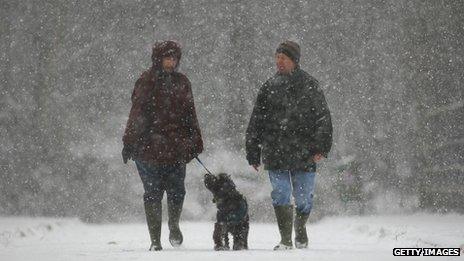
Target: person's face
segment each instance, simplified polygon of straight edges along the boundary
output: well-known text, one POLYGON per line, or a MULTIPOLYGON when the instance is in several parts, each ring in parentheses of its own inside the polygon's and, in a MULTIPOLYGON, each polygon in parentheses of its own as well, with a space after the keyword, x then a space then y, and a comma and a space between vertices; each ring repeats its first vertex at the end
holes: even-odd
POLYGON ((296 66, 295 62, 290 58, 286 55, 282 53, 276 53, 275 58, 277 70, 280 73, 284 74, 288 74, 292 71, 293 71, 296 66))
POLYGON ((169 56, 167 57, 163 57, 162 60, 162 67, 164 71, 169 72, 173 72, 176 67, 177 63, 177 59, 175 57, 169 56))

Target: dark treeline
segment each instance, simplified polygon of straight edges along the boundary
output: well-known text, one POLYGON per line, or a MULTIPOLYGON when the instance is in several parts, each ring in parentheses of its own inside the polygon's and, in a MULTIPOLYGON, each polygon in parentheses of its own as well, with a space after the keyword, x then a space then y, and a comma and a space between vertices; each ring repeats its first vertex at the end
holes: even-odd
MULTIPOLYGON (((320 80, 332 113, 334 128, 334 145, 329 159, 321 166, 316 196, 318 215, 366 212, 371 213, 425 209, 439 211, 462 211, 464 196, 464 102, 463 98, 464 66, 464 5, 462 1, 346 1, 338 3, 331 1, 285 1, 279 0, 235 1, 91 1, 23 1, 1 0, 0 5, 0 65, 1 69, 0 128, 0 215, 38 215, 79 216, 89 221, 124 220, 141 217, 141 185, 133 165, 123 166, 120 155, 122 134, 130 106, 130 95, 136 78, 150 66, 151 46, 155 41, 173 39, 181 43, 184 50, 180 68, 191 80, 199 119, 207 151, 202 155, 214 170, 231 172, 251 202, 252 218, 263 221, 269 218, 270 203, 265 173, 254 174, 244 161, 244 134, 255 98, 261 83, 274 73, 273 52, 280 41, 289 39, 299 42, 302 49, 301 67, 320 80)), ((201 168, 192 163, 187 181, 188 192, 184 219, 205 218, 204 212, 212 208, 209 195, 201 185, 201 168)))

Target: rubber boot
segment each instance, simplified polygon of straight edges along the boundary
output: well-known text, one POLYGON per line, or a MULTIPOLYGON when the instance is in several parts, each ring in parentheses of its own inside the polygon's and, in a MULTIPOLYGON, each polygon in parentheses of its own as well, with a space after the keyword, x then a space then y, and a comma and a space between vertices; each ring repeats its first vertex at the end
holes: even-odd
POLYGON ((295 213, 295 220, 294 224, 295 234, 295 247, 299 249, 307 248, 308 246, 308 238, 306 228, 306 224, 309 217, 309 213, 307 214, 299 213, 301 212, 297 211, 295 213))
POLYGON ((179 204, 169 203, 168 201, 168 217, 169 215, 168 225, 170 233, 169 236, 169 240, 172 246, 176 248, 176 247, 180 247, 183 241, 183 236, 181 231, 179 227, 179 222, 183 203, 179 204))
POLYGON ((281 236, 281 240, 279 244, 273 248, 276 250, 288 250, 293 248, 292 240, 293 220, 293 206, 289 205, 284 206, 275 206, 274 208, 277 221, 279 230, 281 236))
POLYGON ((151 245, 148 251, 158 251, 162 250, 161 241, 160 242, 161 232, 162 210, 161 202, 144 202, 144 205, 147 223, 151 241, 151 245))

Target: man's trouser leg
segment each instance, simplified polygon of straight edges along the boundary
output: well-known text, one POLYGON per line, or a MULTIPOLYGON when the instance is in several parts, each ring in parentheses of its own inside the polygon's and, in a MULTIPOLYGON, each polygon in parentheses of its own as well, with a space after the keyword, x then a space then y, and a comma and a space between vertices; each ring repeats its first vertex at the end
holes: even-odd
POLYGON ((291 249, 293 244, 292 243, 293 213, 293 207, 291 204, 290 200, 292 188, 291 189, 290 171, 283 171, 279 170, 275 171, 270 170, 269 175, 271 183, 273 189, 271 193, 274 208, 278 226, 281 239, 280 243, 273 250, 284 250, 291 249))

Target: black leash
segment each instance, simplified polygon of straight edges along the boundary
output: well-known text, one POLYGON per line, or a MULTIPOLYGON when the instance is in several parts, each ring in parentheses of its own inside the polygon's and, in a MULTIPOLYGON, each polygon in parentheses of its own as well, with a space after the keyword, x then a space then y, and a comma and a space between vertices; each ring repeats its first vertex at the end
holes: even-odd
POLYGON ((206 167, 198 157, 195 157, 195 158, 203 167, 210 175, 213 175, 206 167))

